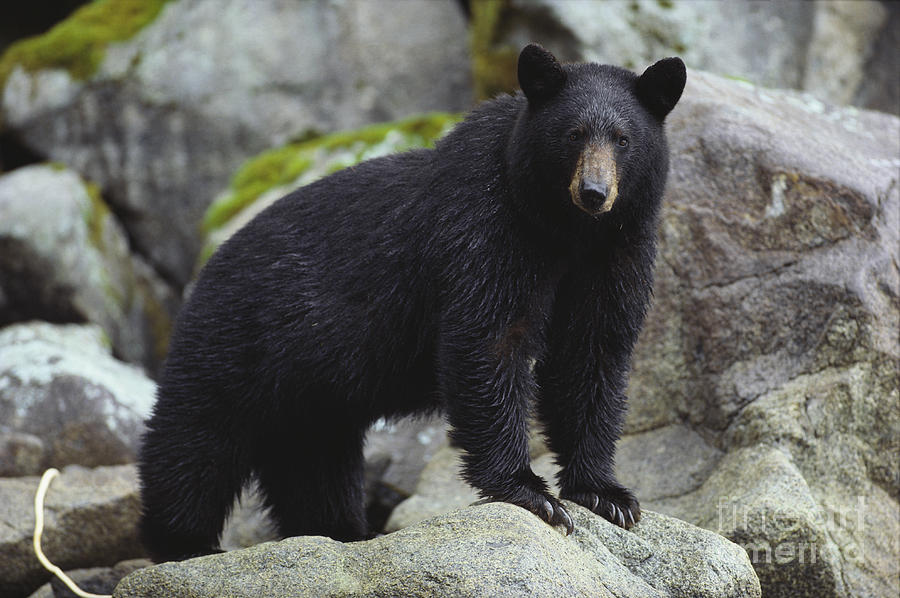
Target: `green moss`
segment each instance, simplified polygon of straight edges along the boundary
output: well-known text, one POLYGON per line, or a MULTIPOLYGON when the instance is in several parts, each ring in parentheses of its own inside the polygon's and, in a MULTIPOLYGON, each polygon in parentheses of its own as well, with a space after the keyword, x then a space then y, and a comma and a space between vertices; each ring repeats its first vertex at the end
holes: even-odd
MULTIPOLYGON (((88 239, 91 245, 104 255, 107 250, 104 238, 106 227, 111 217, 111 212, 109 207, 102 197, 99 186, 92 182, 84 181, 84 185, 89 199, 89 206, 84 210, 83 215, 88 231, 88 239)), ((124 295, 121 289, 112 283, 106 270, 101 270, 101 281, 102 287, 108 298, 113 304, 121 306, 129 303, 131 299, 129 291, 124 295)))
POLYGON ((666 9, 670 9, 674 8, 674 4, 673 0, 657 0, 657 3, 661 8, 666 9))
POLYGON ((739 82, 747 84, 754 85, 754 83, 748 79, 744 77, 737 75, 723 74, 722 76, 728 79, 739 82))
POLYGON ((172 319, 164 306, 158 301, 148 284, 142 281, 138 281, 144 299, 143 310, 151 338, 152 346, 152 358, 157 362, 161 363, 167 353, 169 341, 172 329, 172 319))
POLYGON ((167 0, 96 0, 77 10, 69 17, 44 34, 22 40, 10 46, 0 59, 0 88, 4 85, 7 78, 17 64, 30 72, 48 68, 59 68, 67 70, 73 78, 83 80, 94 73, 104 57, 107 46, 113 42, 129 39, 155 19, 167 0))
MULTIPOLYGON (((402 149, 417 147, 431 147, 436 139, 460 118, 456 115, 445 113, 431 113, 393 122, 376 124, 356 130, 337 132, 267 151, 247 161, 238 170, 231 181, 229 193, 212 204, 206 212, 202 227, 207 233, 220 227, 269 189, 294 182, 324 157, 326 161, 322 168, 322 174, 328 174, 368 157, 367 150, 385 141, 389 133, 395 131, 403 136, 402 149), (349 156, 345 155, 328 158, 330 154, 346 149, 351 152, 349 156)), ((204 247, 201 257, 203 263, 211 254, 213 248, 204 247)))
POLYGON ((504 14, 508 6, 508 0, 479 0, 471 4, 471 18, 470 41, 473 74, 476 99, 483 100, 504 92, 511 93, 518 89, 517 74, 518 50, 508 45, 498 45, 497 41, 499 28, 503 20, 504 14))
POLYGON ((86 210, 84 215, 86 224, 88 228, 89 239, 92 245, 102 251, 104 242, 103 239, 104 229, 110 215, 110 209, 102 197, 99 186, 91 182, 86 182, 85 186, 90 202, 90 208, 86 210))

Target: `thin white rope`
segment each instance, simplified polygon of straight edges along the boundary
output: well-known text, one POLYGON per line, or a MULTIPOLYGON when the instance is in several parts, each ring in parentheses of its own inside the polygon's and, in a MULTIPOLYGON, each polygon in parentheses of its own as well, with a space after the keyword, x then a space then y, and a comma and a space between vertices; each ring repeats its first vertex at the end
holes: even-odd
POLYGON ((109 595, 103 595, 86 592, 82 590, 58 567, 50 562, 41 549, 41 538, 44 522, 43 505, 46 493, 52 480, 60 473, 56 468, 50 468, 44 472, 39 484, 34 500, 35 520, 35 526, 33 540, 34 551, 41 564, 49 571, 62 580, 71 591, 81 598, 113 598, 109 595))

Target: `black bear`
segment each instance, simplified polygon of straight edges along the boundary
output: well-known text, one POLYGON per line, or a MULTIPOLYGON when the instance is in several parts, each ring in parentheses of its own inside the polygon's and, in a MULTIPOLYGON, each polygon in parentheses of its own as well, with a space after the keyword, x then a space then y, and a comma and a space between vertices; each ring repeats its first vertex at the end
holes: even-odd
POLYGON ((527 419, 532 404, 558 462, 561 495, 628 529, 640 516, 638 501, 613 476, 614 445, 621 431, 632 349, 642 325, 651 292, 658 215, 669 165, 663 122, 681 96, 687 73, 679 58, 662 59, 639 76, 621 68, 595 64, 563 65, 539 45, 528 45, 519 56, 518 77, 522 92, 483 103, 432 148, 374 159, 323 178, 280 199, 229 239, 207 263, 178 319, 139 460, 143 507, 141 538, 156 561, 215 552, 222 526, 242 486, 255 479, 281 535, 323 535, 344 541, 366 538, 362 449, 367 428, 377 419, 442 410, 450 423, 452 441, 462 449, 464 478, 486 498, 514 503, 571 532, 571 516, 529 465, 527 419))

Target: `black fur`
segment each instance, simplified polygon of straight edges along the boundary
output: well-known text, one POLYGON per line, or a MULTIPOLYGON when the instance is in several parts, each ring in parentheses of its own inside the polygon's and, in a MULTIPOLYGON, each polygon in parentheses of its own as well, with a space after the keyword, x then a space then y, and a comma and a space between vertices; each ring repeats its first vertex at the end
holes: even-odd
MULTIPOLYGON (((464 450, 464 477, 486 497, 512 502, 571 530, 571 518, 529 466, 526 420, 533 399, 552 449, 559 455, 561 493, 625 527, 640 516, 636 500, 613 477, 614 444, 620 433, 630 358, 651 294, 657 218, 667 171, 667 151, 658 100, 648 109, 639 98, 640 79, 628 70, 592 64, 562 66, 530 46, 524 52, 538 57, 528 69, 526 90, 539 90, 539 102, 520 94, 483 103, 431 150, 420 150, 364 162, 297 190, 271 206, 226 242, 206 265, 178 321, 139 462, 143 501, 142 538, 154 559, 174 559, 215 551, 224 521, 242 485, 256 478, 282 535, 321 534, 343 541, 365 538, 362 447, 366 428, 377 418, 444 410, 452 427, 452 440, 464 450), (574 206, 567 187, 585 144, 625 133, 631 144, 617 154, 619 196, 612 211, 595 218, 574 206)), ((670 84, 664 91, 672 106, 678 99, 670 84)))

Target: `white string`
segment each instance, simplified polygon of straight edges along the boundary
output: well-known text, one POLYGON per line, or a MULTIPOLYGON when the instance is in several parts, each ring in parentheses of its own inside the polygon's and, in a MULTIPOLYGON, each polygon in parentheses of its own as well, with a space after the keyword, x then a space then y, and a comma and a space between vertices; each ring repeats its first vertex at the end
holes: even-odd
POLYGON ((86 592, 82 590, 58 567, 52 564, 44 554, 41 548, 41 538, 44 523, 43 506, 45 496, 51 482, 60 472, 53 467, 44 472, 39 484, 34 500, 35 520, 35 526, 33 540, 34 551, 41 564, 49 571, 62 580, 71 591, 81 598, 113 598, 109 595, 103 595, 86 592))

